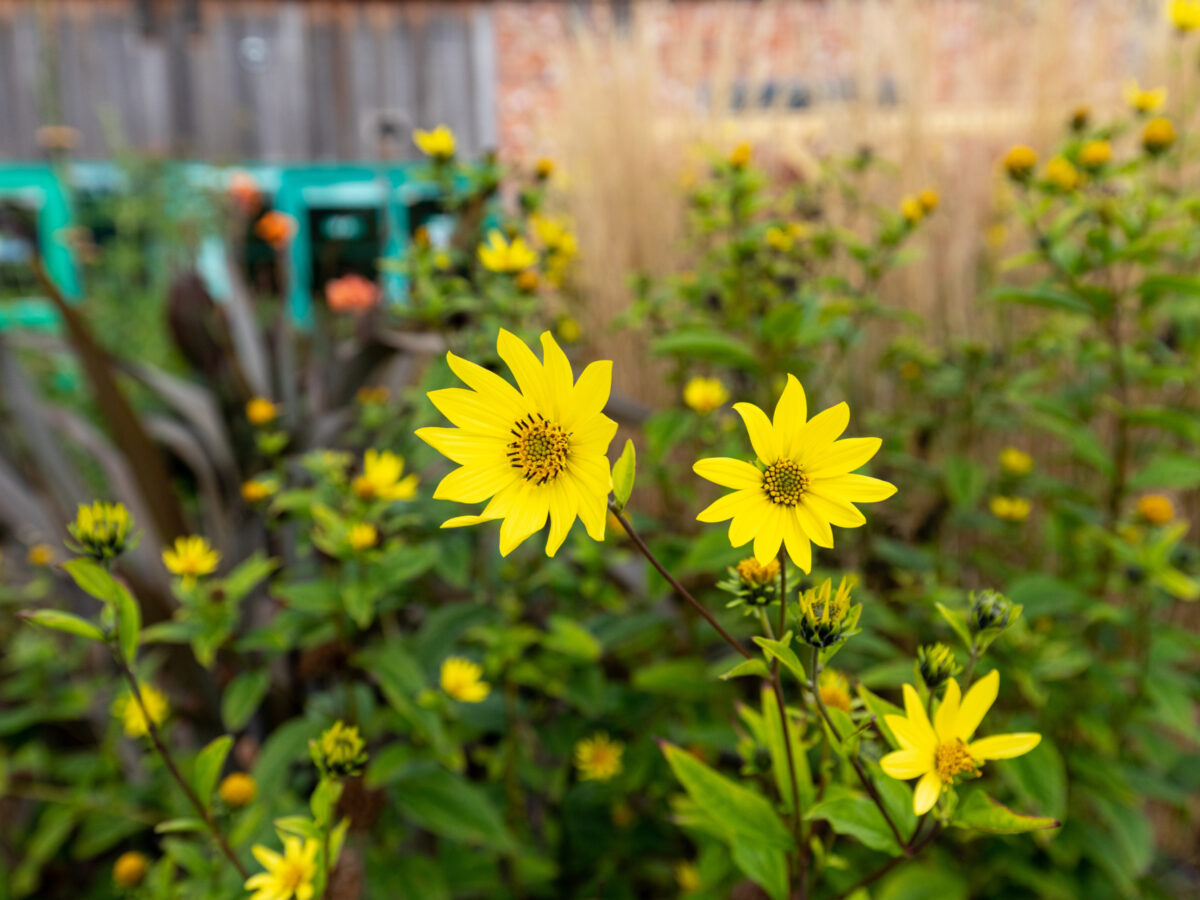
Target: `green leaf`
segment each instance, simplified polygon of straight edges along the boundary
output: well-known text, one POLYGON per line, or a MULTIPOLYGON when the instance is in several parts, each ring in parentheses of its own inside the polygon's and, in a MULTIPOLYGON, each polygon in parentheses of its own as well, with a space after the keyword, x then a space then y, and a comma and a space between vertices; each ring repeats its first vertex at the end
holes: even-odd
POLYGON ((202 832, 206 830, 206 826, 202 819, 194 818, 177 818, 164 821, 158 824, 155 828, 156 833, 163 834, 193 832, 202 832))
POLYGON ((899 749, 899 744, 887 723, 885 717, 889 715, 904 715, 903 709, 874 693, 860 683, 856 691, 866 707, 875 716, 875 724, 880 731, 893 747, 899 749))
POLYGON ((399 900, 451 900, 451 895, 447 885, 445 876, 436 861, 425 857, 410 855, 401 857, 388 863, 382 876, 385 880, 383 887, 387 896, 399 900))
POLYGON ((82 590, 100 600, 111 608, 115 617, 117 634, 121 651, 126 661, 133 662, 136 658, 141 621, 140 607, 127 589, 102 567, 90 559, 79 558, 64 563, 63 567, 82 590))
POLYGON ((91 623, 73 614, 51 609, 44 609, 24 612, 20 614, 22 618, 45 627, 65 632, 103 643, 105 637, 102 631, 91 623))
POLYGON ((677 746, 663 742, 660 746, 675 775, 693 801, 725 830, 731 844, 740 841, 756 842, 759 846, 787 851, 792 845, 792 838, 770 803, 762 796, 730 780, 677 746))
POLYGON ((728 680, 732 678, 747 676, 754 676, 764 678, 770 678, 770 673, 765 662, 761 658, 756 657, 748 659, 743 659, 730 669, 719 676, 722 680, 728 680))
POLYGON ((1024 287, 1005 285, 993 289, 989 295, 992 300, 1024 304, 1059 311, 1077 313, 1092 316, 1094 311, 1091 305, 1076 295, 1052 288, 1043 286, 1024 287))
POLYGON ((867 796, 835 785, 828 790, 826 798, 809 809, 805 815, 806 820, 827 820, 836 833, 854 837, 869 848, 895 856, 900 855, 902 851, 879 809, 867 796))
POLYGON ((136 660, 139 642, 139 635, 141 628, 141 608, 128 590, 118 584, 118 590, 114 599, 118 640, 123 657, 127 662, 132 663, 136 660))
POLYGON ((784 636, 782 640, 773 640, 761 637, 754 637, 754 641, 762 648, 768 660, 777 659, 785 666, 802 685, 807 684, 804 668, 796 654, 790 647, 792 634, 789 630, 784 636))
POLYGON ((755 372, 761 370, 761 361, 753 349, 744 342, 730 335, 702 329, 687 329, 673 332, 654 341, 651 348, 657 354, 672 355, 689 359, 698 359, 715 363, 724 363, 755 372))
POLYGON ((624 509, 631 495, 635 480, 636 470, 636 453, 634 445, 631 439, 627 439, 623 450, 612 470, 613 491, 618 511, 624 509))
POLYGON ((257 551, 224 578, 222 584, 227 602, 236 603, 242 599, 278 567, 277 561, 257 551))
POLYGON ((441 768, 396 779, 392 796, 401 814, 416 824, 450 840, 469 845, 481 845, 500 852, 512 852, 515 844, 502 819, 486 793, 460 776, 441 768))
POLYGON ((1156 488, 1187 490, 1200 486, 1200 458, 1184 454, 1162 454, 1153 459, 1131 479, 1129 487, 1133 490, 1156 488))
POLYGON ((967 626, 965 614, 960 611, 951 610, 939 602, 935 602, 935 607, 941 615, 963 642, 965 647, 969 650, 973 647, 973 641, 969 630, 967 626))
POLYGON ((802 728, 792 718, 788 721, 788 733, 793 755, 789 758, 783 732, 783 720, 780 715, 778 702, 772 688, 765 685, 761 691, 763 734, 771 756, 773 775, 786 813, 790 814, 793 807, 791 765, 795 765, 796 779, 796 789, 802 810, 806 808, 813 802, 815 790, 805 748, 801 739, 802 728))
POLYGON ((198 753, 194 762, 191 783, 197 795, 207 809, 210 805, 212 796, 227 756, 233 744, 233 738, 227 734, 214 740, 198 753))
POLYGON ((594 661, 600 657, 602 650, 600 643, 589 631, 570 617, 563 615, 552 615, 548 621, 549 631, 542 643, 545 648, 569 657, 586 661, 594 661))
POLYGON ((751 840, 742 838, 734 841, 731 848, 731 856, 734 863, 745 875, 766 891, 771 900, 787 900, 789 893, 787 863, 784 851, 759 845, 751 840))
POLYGON ((981 788, 968 791, 957 805, 951 824, 957 827, 997 834, 1016 834, 1059 827, 1061 823, 1055 818, 1019 814, 990 797, 981 788))
POLYGON ((80 589, 105 603, 111 603, 117 586, 115 579, 106 570, 91 559, 79 558, 62 563, 62 567, 72 578, 80 589))
POLYGON ((954 506, 960 509, 969 509, 976 505, 986 486, 987 474, 981 466, 961 456, 953 456, 946 460, 943 468, 947 494, 954 506))
POLYGON ((244 727, 261 703, 269 687, 270 680, 269 675, 265 670, 254 670, 241 673, 226 688, 221 701, 221 715, 225 726, 232 731, 239 731, 244 727))

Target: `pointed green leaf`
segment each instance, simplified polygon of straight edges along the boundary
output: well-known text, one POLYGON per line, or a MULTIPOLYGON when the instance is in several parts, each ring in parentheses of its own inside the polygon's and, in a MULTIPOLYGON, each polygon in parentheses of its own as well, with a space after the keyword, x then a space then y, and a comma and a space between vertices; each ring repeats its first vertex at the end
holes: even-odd
POLYGON ((755 676, 763 678, 770 678, 770 673, 765 663, 761 658, 746 659, 739 662, 735 666, 719 676, 723 680, 728 680, 732 678, 747 676, 755 676))
POLYGON ((91 623, 73 614, 51 609, 43 609, 20 613, 21 617, 45 627, 65 632, 96 641, 103 642, 105 637, 101 630, 91 623))
POLYGON ((952 822, 953 826, 998 834, 1016 834, 1060 827, 1061 823, 1055 818, 1019 814, 990 797, 982 789, 974 789, 959 801, 952 822))
POLYGON ((754 637, 755 643, 759 645, 769 660, 778 659, 793 675, 802 685, 807 684, 804 668, 796 654, 790 647, 792 634, 789 630, 784 636, 782 640, 773 640, 761 637, 754 637))
POLYGON ((202 803, 208 808, 227 756, 233 744, 233 738, 227 734, 214 740, 197 754, 193 767, 192 786, 202 803))
POLYGON ((825 799, 813 806, 805 815, 806 820, 827 820, 836 833, 854 837, 868 847, 895 856, 902 852, 878 807, 865 795, 835 785, 829 789, 825 799))
POLYGON ((239 674, 226 688, 221 701, 221 715, 225 726, 232 731, 237 731, 244 727, 261 703, 269 687, 269 674, 264 671, 250 671, 239 674))
POLYGON ((612 470, 613 492, 618 510, 623 510, 631 495, 634 484, 636 472, 636 452, 632 440, 627 439, 623 450, 612 470))
POLYGON ((160 822, 155 828, 156 832, 162 834, 206 831, 206 827, 203 821, 197 818, 178 818, 160 822))
POLYGON ((972 649, 973 643, 963 612, 951 610, 940 602, 936 602, 935 607, 942 616, 960 638, 968 650, 972 649))

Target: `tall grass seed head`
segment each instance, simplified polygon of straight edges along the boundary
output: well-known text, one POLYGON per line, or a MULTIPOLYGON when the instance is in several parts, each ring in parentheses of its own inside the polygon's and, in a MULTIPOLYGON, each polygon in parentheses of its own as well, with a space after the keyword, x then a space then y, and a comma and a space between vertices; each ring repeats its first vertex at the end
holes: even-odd
POLYGON ((1157 117, 1148 121, 1143 129, 1142 138, 1143 148, 1152 155, 1163 153, 1173 145, 1176 139, 1176 133, 1172 121, 1165 117, 1157 117))
POLYGON ((66 542, 67 548, 100 562, 110 560, 135 547, 140 535, 134 531, 134 520, 124 504, 95 501, 89 506, 79 505, 75 520, 66 527, 72 539, 66 542))
POLYGON ((1037 153, 1031 148, 1025 145, 1016 145, 1009 149, 1004 158, 1003 164, 1006 171, 1011 178, 1020 181, 1027 179, 1032 173, 1038 161, 1037 153))
POLYGON ((317 768, 322 774, 337 778, 351 777, 361 774, 368 760, 368 756, 357 726, 348 726, 339 719, 318 738, 309 742, 310 754, 317 768))
POLYGON ((917 668, 920 676, 926 687, 931 691, 938 689, 950 678, 959 674, 962 670, 951 649, 942 643, 919 646, 917 654, 917 668))
POLYGON ((854 633, 861 610, 861 604, 851 605, 851 592, 857 580, 851 576, 843 576, 835 592, 832 586, 832 579, 827 578, 817 587, 805 590, 800 595, 795 616, 800 638, 808 645, 822 649, 835 645, 854 633))

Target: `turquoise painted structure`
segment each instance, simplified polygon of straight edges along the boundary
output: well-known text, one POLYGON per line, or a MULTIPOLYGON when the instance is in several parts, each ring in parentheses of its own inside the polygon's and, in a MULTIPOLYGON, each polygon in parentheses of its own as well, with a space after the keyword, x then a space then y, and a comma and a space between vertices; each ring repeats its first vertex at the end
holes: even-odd
MULTIPOLYGON (((301 164, 224 166, 179 162, 185 183, 198 188, 224 192, 234 171, 252 174, 269 207, 293 217, 298 229, 288 248, 288 305, 296 325, 305 330, 314 326, 313 295, 321 286, 312 283, 317 248, 328 235, 313 235, 312 219, 326 211, 330 229, 355 227, 348 216, 337 216, 337 211, 372 211, 376 218, 379 258, 398 258, 406 248, 415 225, 413 209, 436 198, 436 187, 424 177, 428 165, 421 161, 408 163, 301 164)), ((59 167, 38 163, 0 165, 0 202, 13 199, 36 213, 39 249, 50 274, 70 299, 78 299, 87 289, 67 236, 75 221, 72 214, 73 200, 80 193, 97 190, 122 190, 126 176, 115 163, 78 162, 59 167)), ((58 317, 43 298, 32 297, 0 302, 0 327, 55 328, 58 317)), ((196 263, 213 296, 220 301, 230 295, 224 244, 216 233, 202 240, 196 263)), ((386 297, 394 303, 404 302, 408 289, 402 273, 383 270, 381 283, 386 297)))

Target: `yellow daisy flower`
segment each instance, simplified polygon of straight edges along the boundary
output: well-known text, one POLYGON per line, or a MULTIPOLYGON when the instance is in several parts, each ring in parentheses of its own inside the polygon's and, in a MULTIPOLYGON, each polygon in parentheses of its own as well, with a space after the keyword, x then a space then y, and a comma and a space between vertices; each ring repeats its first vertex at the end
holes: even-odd
POLYGON ((378 542, 378 531, 375 525, 368 523, 356 523, 350 528, 348 537, 350 545, 355 551, 362 551, 375 546, 378 542))
POLYGON ((1171 120, 1165 117, 1157 117, 1148 121, 1143 131, 1142 140, 1144 149, 1151 154, 1161 153, 1170 147, 1176 139, 1176 133, 1171 120))
POLYGON ((1031 148, 1025 145, 1014 145, 1006 154, 1003 161, 1004 168, 1012 178, 1019 180, 1026 178, 1031 174, 1037 162, 1037 153, 1031 148))
POLYGON ((40 568, 50 566, 55 561, 55 550, 50 544, 44 543, 38 543, 29 548, 27 552, 27 562, 32 566, 40 568))
POLYGON ((257 795, 257 785, 255 779, 248 774, 241 772, 233 772, 224 778, 220 783, 218 789, 218 795, 223 802, 232 807, 242 807, 248 805, 254 801, 257 795))
POLYGON ((450 160, 456 153, 456 137, 450 128, 444 124, 428 131, 417 128, 413 134, 413 139, 418 148, 426 155, 438 161, 444 162, 450 160))
POLYGON ((935 805, 941 793, 961 774, 977 774, 984 761, 1017 757, 1035 748, 1042 738, 1039 733, 1020 733, 996 735, 972 741, 972 736, 998 695, 999 673, 994 670, 978 682, 963 696, 956 680, 951 678, 931 724, 916 690, 906 683, 903 688, 906 715, 887 715, 884 719, 902 748, 883 757, 880 764, 885 773, 898 780, 919 779, 914 791, 914 812, 921 816, 935 805))
POLYGON ((489 232, 487 243, 479 245, 477 253, 480 261, 486 269, 494 272, 512 274, 535 265, 538 258, 537 253, 528 247, 523 238, 517 236, 510 242, 506 241, 502 233, 494 229, 489 232))
POLYGON ((609 781, 623 771, 622 758, 625 744, 612 740, 605 732, 599 732, 591 737, 580 740, 574 747, 574 764, 582 780, 609 781))
POLYGON ((255 479, 244 481, 241 487, 241 497, 248 503, 258 503, 273 495, 276 491, 276 486, 273 482, 255 479))
POLYGON ((895 486, 883 480, 852 473, 875 455, 882 443, 879 438, 838 439, 849 423, 849 407, 843 402, 807 420, 806 396, 800 382, 791 374, 774 411, 773 421, 758 407, 745 402, 733 405, 746 425, 759 465, 731 458, 702 459, 694 465, 695 474, 735 492, 720 498, 696 516, 700 522, 716 523, 732 519, 728 534, 733 547, 740 547, 754 540, 754 557, 764 565, 777 555, 782 543, 795 564, 805 572, 811 571, 811 542, 826 548, 834 546, 831 525, 848 528, 861 526, 867 520, 853 503, 882 501, 896 492, 895 486))
POLYGON ((404 459, 391 451, 378 451, 373 449, 365 451, 362 473, 353 480, 352 488, 361 499, 393 501, 412 499, 416 493, 418 479, 415 473, 403 477, 404 459))
POLYGON ((729 400, 729 393, 723 382, 717 378, 694 377, 684 387, 683 398, 686 405, 702 415, 710 413, 724 405, 729 400))
POLYGON ((1124 93, 1127 103, 1136 111, 1143 114, 1154 112, 1161 108, 1165 103, 1167 98, 1167 91, 1165 87, 1148 90, 1141 89, 1137 81, 1133 80, 1126 84, 1124 93))
POLYGON ((500 552, 505 556, 550 521, 550 530, 546 546, 548 557, 558 552, 577 516, 595 541, 603 541, 611 476, 607 452, 618 426, 603 413, 611 387, 611 361, 592 362, 575 382, 569 361, 549 331, 542 334, 543 362, 514 334, 502 329, 497 340, 498 353, 515 376, 517 388, 496 374, 451 353, 446 355, 451 369, 471 389, 453 388, 429 392, 429 399, 457 428, 421 428, 416 435, 461 466, 441 480, 433 497, 471 504, 491 500, 479 515, 453 517, 441 527, 459 527, 501 519, 500 552))
POLYGON ((245 410, 248 421, 253 425, 260 426, 268 424, 276 419, 279 413, 279 407, 266 397, 255 397, 247 402, 245 410))
POLYGON ((1200 0, 1170 0, 1167 6, 1167 14, 1169 20, 1179 32, 1189 32, 1200 28, 1200 0))
POLYGON ((1165 525, 1173 521, 1175 514, 1174 506, 1170 498, 1162 494, 1147 494, 1138 499, 1136 509, 1139 516, 1148 523, 1155 525, 1165 525))
POLYGON ((837 670, 825 668, 821 670, 818 680, 818 691, 822 701, 826 707, 840 709, 847 713, 851 713, 852 707, 851 688, 850 683, 846 676, 837 670))
POLYGON ((162 560, 167 569, 173 573, 182 577, 185 583, 193 583, 198 577, 210 574, 216 570, 220 560, 220 553, 213 548, 205 538, 195 535, 176 538, 173 547, 162 551, 162 560))
MULTIPOLYGON (((121 720, 126 735, 131 738, 143 737, 149 733, 147 721, 140 705, 129 691, 115 699, 112 705, 112 713, 121 720)), ((166 698, 158 689, 148 684, 141 684, 139 688, 142 700, 152 723, 157 727, 165 721, 169 713, 169 706, 166 698)))
POLYGON ((1008 474, 1017 475, 1026 475, 1032 470, 1034 462, 1032 456, 1014 447, 1010 446, 1003 449, 999 456, 999 462, 1002 470, 1008 474))
POLYGON ((989 503, 989 508, 993 515, 1003 520, 1013 522, 1021 522, 1027 519, 1031 511, 1031 504, 1027 499, 1018 497, 994 496, 989 503))
POLYGON ((1079 180, 1079 172, 1066 157, 1058 156, 1048 160, 1043 170, 1043 178, 1062 191, 1070 191, 1077 187, 1079 180))
POLYGON ((320 849, 318 841, 311 839, 303 840, 293 836, 285 836, 283 855, 262 845, 252 846, 252 853, 266 871, 254 875, 245 882, 245 889, 253 892, 251 900, 311 900, 315 893, 314 882, 317 870, 317 855, 320 849))
POLYGON ((440 672, 440 683, 444 692, 457 701, 469 703, 477 703, 483 701, 491 691, 490 684, 482 679, 483 670, 480 665, 462 658, 450 657, 443 662, 440 672))

